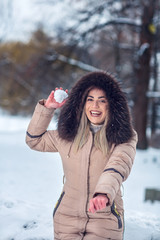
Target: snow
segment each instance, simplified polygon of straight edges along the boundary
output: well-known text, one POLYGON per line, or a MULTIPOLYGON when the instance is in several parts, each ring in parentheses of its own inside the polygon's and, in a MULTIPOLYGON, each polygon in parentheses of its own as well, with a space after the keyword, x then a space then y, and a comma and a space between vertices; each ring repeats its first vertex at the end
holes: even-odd
POLYGON ((48 61, 55 61, 55 59, 59 59, 58 60, 63 62, 65 63, 69 63, 70 65, 78 67, 84 70, 92 72, 93 71, 101 71, 101 69, 99 69, 91 65, 84 63, 81 61, 71 58, 67 57, 56 52, 52 55, 47 55, 46 58, 48 61))
POLYGON ((54 99, 55 97, 56 102, 60 103, 64 101, 68 96, 68 94, 63 90, 59 89, 57 90, 56 90, 54 94, 54 99))
POLYGON ((148 91, 146 95, 148 96, 146 97, 156 98, 160 98, 160 91, 148 91))
POLYGON ((143 55, 146 50, 147 49, 151 46, 150 45, 149 43, 143 43, 140 47, 139 52, 138 50, 138 55, 141 56, 143 55))
POLYGON ((73 58, 69 58, 63 55, 59 54, 57 54, 58 61, 59 60, 63 62, 66 62, 73 66, 77 66, 82 69, 88 71, 92 72, 93 71, 101 71, 101 70, 95 67, 90 65, 74 59, 73 58))
MULTIPOLYGON (((0 118, 0 206, 0 240, 49 240, 53 239, 53 226, 52 215, 54 206, 61 192, 63 184, 63 175, 61 161, 58 153, 42 153, 30 150, 25 143, 25 132, 30 118, 12 117, 1 113, 0 118)), ((160 240, 160 202, 156 201, 152 204, 150 201, 144 202, 145 188, 153 188, 160 189, 159 173, 160 171, 160 150, 150 148, 146 151, 137 151, 135 162, 130 176, 124 184, 123 196, 125 208, 125 240, 160 240)), ((52 120, 49 128, 55 128, 55 124, 52 120)))

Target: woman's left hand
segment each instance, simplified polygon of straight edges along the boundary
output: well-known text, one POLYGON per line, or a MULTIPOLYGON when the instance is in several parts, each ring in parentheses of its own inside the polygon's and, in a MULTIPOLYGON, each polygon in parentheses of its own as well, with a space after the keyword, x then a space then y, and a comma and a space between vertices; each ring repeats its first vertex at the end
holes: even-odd
POLYGON ((103 194, 98 194, 97 196, 91 199, 89 203, 89 207, 88 211, 92 213, 96 213, 95 212, 102 209, 106 207, 106 206, 109 202, 109 200, 107 196, 103 194))

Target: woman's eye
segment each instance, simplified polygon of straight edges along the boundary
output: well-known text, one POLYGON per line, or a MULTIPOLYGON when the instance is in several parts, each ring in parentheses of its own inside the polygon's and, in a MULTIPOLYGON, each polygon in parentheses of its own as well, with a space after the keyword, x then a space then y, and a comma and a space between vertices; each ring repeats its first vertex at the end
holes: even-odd
POLYGON ((99 102, 106 103, 106 100, 102 100, 99 102))
POLYGON ((87 101, 94 101, 90 98, 88 98, 87 101))

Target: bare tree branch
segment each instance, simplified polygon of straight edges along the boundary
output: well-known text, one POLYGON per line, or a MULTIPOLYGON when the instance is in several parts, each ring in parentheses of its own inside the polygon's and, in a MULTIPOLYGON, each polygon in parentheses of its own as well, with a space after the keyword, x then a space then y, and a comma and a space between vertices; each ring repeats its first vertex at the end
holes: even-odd
POLYGON ((72 58, 67 57, 58 53, 54 51, 55 52, 51 55, 46 55, 46 59, 49 61, 54 61, 58 60, 71 65, 79 68, 83 70, 91 72, 96 71, 102 71, 102 69, 99 69, 91 65, 84 63, 81 61, 76 60, 72 58))
POLYGON ((135 27, 139 29, 141 29, 141 21, 136 19, 136 20, 131 19, 127 18, 116 18, 118 19, 114 19, 101 24, 98 24, 84 32, 83 32, 81 36, 84 37, 88 34, 88 33, 93 32, 97 30, 99 30, 107 26, 112 25, 127 25, 135 27))

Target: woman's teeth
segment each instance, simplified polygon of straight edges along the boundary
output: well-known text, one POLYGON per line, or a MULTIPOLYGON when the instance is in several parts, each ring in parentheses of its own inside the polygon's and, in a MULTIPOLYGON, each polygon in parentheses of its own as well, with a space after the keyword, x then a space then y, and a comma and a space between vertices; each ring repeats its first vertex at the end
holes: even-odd
POLYGON ((91 115, 93 116, 97 116, 101 115, 101 112, 93 111, 91 111, 91 115))

